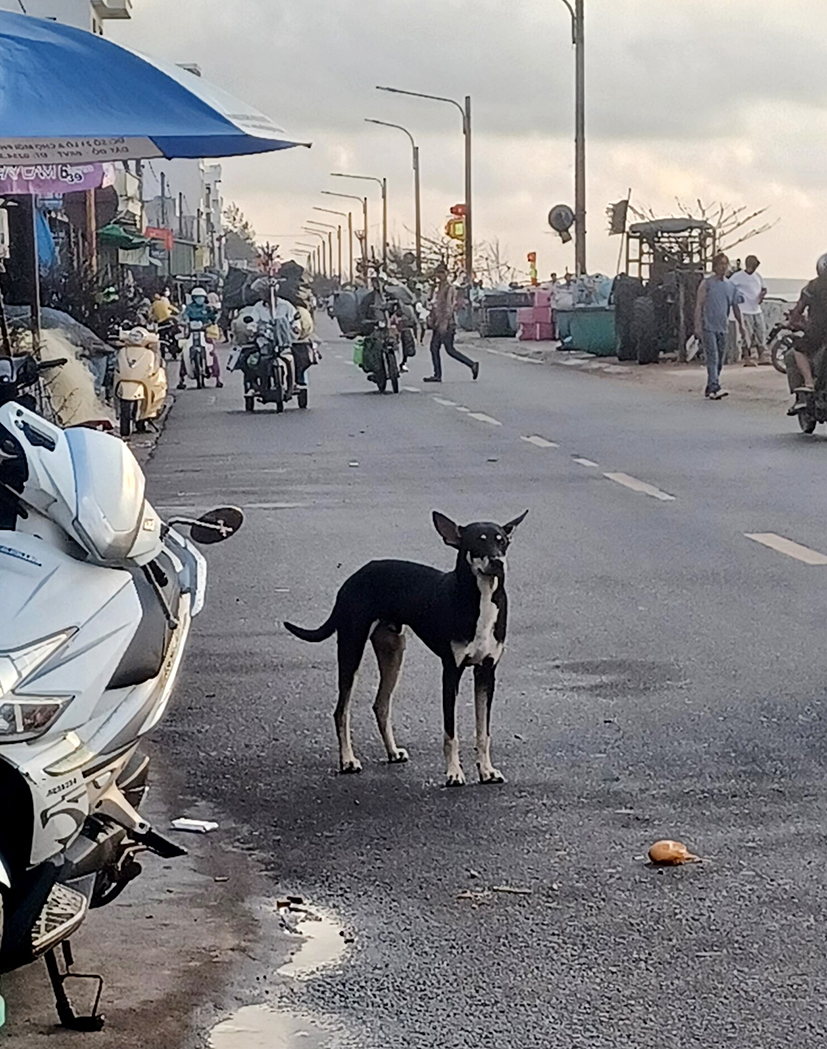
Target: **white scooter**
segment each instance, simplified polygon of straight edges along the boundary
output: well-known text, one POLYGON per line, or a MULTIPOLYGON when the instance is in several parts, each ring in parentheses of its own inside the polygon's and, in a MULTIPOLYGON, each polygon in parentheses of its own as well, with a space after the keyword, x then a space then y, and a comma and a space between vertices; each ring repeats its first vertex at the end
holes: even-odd
POLYGON ((167 393, 168 382, 162 355, 159 336, 140 326, 120 333, 114 385, 121 437, 129 437, 134 430, 145 432, 148 423, 157 419, 163 409, 167 393))
POLYGON ((164 523, 146 499, 144 475, 126 444, 111 435, 82 427, 62 430, 31 411, 24 389, 34 384, 45 365, 25 357, 0 360, 0 800, 0 972, 18 968, 44 955, 62 1025, 79 1030, 100 1030, 103 1022, 97 1010, 103 980, 98 976, 95 1004, 88 1016, 75 1014, 64 985, 74 974, 69 940, 91 908, 108 903, 142 870, 135 857, 145 849, 168 859, 185 851, 155 831, 138 811, 146 790, 149 760, 138 753, 139 744, 163 717, 180 667, 192 619, 203 607, 206 578, 205 561, 192 544, 173 527, 186 524, 194 541, 209 544, 231 536, 242 524, 242 512, 233 508, 212 511, 199 520, 181 519, 164 523))

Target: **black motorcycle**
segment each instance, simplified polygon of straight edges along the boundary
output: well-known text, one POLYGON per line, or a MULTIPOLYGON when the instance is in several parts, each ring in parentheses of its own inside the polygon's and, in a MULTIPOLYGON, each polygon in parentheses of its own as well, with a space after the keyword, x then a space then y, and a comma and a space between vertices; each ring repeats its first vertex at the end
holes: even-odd
POLYGON ((299 409, 306 409, 308 405, 308 391, 305 385, 297 385, 295 361, 289 347, 283 346, 278 338, 275 324, 269 323, 260 326, 252 344, 242 348, 235 368, 242 371, 244 383, 245 411, 254 412, 257 403, 274 404, 278 413, 283 413, 285 404, 295 397, 299 409))

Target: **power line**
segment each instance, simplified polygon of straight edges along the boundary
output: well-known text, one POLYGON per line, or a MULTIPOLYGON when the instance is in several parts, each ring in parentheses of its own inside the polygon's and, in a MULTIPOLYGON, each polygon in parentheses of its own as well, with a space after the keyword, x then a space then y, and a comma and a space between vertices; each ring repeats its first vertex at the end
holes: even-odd
POLYGON ((23 2, 23 0, 18 0, 19 5, 21 9, 21 10, 24 14, 28 14, 28 13, 25 6, 23 2))

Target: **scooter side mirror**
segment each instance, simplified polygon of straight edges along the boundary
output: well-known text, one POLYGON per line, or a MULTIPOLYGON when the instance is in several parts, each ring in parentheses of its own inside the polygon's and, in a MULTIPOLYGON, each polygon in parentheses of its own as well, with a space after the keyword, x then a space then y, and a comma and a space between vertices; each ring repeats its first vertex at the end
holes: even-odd
POLYGON ((223 507, 214 509, 204 514, 191 527, 191 538, 196 542, 203 545, 215 544, 231 537, 240 529, 244 521, 244 515, 240 509, 233 507, 223 507))

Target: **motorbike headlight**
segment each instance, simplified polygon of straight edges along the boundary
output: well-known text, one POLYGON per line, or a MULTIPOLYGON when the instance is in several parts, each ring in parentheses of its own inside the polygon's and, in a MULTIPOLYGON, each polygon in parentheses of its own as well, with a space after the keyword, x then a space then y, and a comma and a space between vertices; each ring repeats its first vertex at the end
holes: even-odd
POLYGON ((19 690, 28 683, 33 684, 39 670, 43 668, 57 651, 71 638, 76 630, 71 629, 56 634, 27 646, 0 654, 0 744, 25 741, 36 738, 46 732, 72 700, 73 696, 22 695, 19 690))

